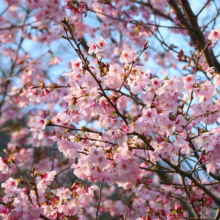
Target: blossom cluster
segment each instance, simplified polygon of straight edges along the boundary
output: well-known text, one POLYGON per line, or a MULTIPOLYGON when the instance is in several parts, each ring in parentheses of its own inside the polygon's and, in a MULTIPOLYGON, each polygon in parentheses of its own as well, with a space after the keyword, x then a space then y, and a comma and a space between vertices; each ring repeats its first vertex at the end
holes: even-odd
MULTIPOLYGON (((126 220, 145 220, 162 219, 175 220, 195 218, 220 218, 219 178, 220 162, 220 121, 219 117, 220 105, 220 67, 215 49, 220 38, 220 31, 214 24, 211 30, 209 24, 216 21, 214 17, 208 24, 194 26, 196 21, 187 17, 193 10, 188 13, 185 1, 152 0, 144 2, 124 0, 119 1, 59 0, 6 0, 5 9, 0 15, 0 51, 3 55, 3 64, 7 63, 0 77, 0 132, 8 132, 8 141, 0 158, 0 218, 8 220, 31 219, 76 219, 80 220, 116 218, 126 220), (184 39, 191 39, 186 50, 180 42, 180 50, 171 40, 164 41, 160 28, 167 28, 173 36, 182 35, 184 39), (37 56, 28 46, 30 43, 39 49, 37 56), (163 20, 173 24, 165 27, 163 20), (91 21, 96 16, 98 26, 91 21), (202 28, 194 33, 187 30, 202 28), (180 19, 180 13, 187 13, 180 19), (158 39, 159 47, 153 39, 158 39), (55 46, 59 49, 56 53, 55 46)), ((211 0, 205 4, 204 10, 214 4, 211 0)), ((195 16, 200 23, 200 12, 195 16)))

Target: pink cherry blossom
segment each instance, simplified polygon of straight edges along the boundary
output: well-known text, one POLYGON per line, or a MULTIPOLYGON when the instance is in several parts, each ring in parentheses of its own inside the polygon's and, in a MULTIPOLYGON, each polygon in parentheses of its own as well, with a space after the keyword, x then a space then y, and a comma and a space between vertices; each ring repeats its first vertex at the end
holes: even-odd
POLYGON ((55 65, 60 64, 58 63, 62 61, 62 59, 61 58, 55 57, 53 58, 51 58, 50 62, 47 63, 47 65, 55 65))
POLYGON ((37 185, 37 188, 42 189, 46 189, 48 185, 50 185, 54 179, 55 174, 56 176, 56 171, 50 171, 52 172, 48 172, 41 176, 41 179, 37 185))
POLYGON ((38 89, 32 89, 25 95, 28 97, 31 102, 36 102, 34 101, 39 102, 40 102, 39 96, 38 89))
POLYGON ((97 49, 97 46, 95 42, 93 41, 89 41, 88 43, 89 49, 88 53, 91 54, 96 53, 97 49))
POLYGON ((31 128, 30 131, 34 132, 33 135, 33 137, 39 139, 40 140, 44 138, 44 132, 40 129, 42 128, 31 128))
POLYGON ((8 167, 3 161, 1 157, 0 158, 0 170, 3 174, 7 174, 8 172, 8 167))
POLYGON ((209 40, 218 41, 220 37, 220 33, 219 29, 214 29, 213 31, 212 29, 208 37, 209 40))
POLYGON ((6 0, 1 4, 0 27, 0 51, 2 56, 0 82, 0 131, 4 150, 0 158, 0 177, 2 184, 0 200, 0 219, 12 220, 25 219, 35 220, 42 219, 77 219, 81 220, 115 218, 130 220, 170 219, 175 220, 197 218, 218 218, 219 212, 220 188, 218 183, 220 166, 220 90, 220 68, 218 50, 220 34, 217 17, 218 9, 212 1, 206 3, 198 1, 196 10, 191 0, 187 5, 182 1, 155 0, 145 1, 113 0, 109 1, 69 0, 65 1, 57 0, 6 0), (201 26, 201 31, 190 31, 186 23, 194 30, 201 26), (189 11, 194 12, 196 19, 192 20, 189 11), (181 19, 178 12, 182 13, 181 19))
POLYGON ((59 199, 66 200, 64 199, 69 199, 71 197, 71 193, 69 189, 63 188, 59 188, 57 191, 57 196, 61 198, 59 199))
POLYGON ((43 118, 39 117, 41 116, 36 116, 34 122, 33 124, 32 122, 32 127, 36 129, 44 130, 46 126, 47 119, 43 118))
POLYGON ((129 64, 130 63, 134 60, 136 55, 135 51, 129 48, 124 48, 124 49, 120 57, 120 61, 123 63, 129 64))
POLYGON ((214 71, 214 67, 207 67, 209 68, 204 68, 205 72, 206 72, 208 77, 211 77, 211 73, 215 72, 214 71))
POLYGON ((216 87, 220 86, 220 75, 216 75, 214 78, 214 86, 216 87))
POLYGON ((1 187, 4 188, 5 188, 5 192, 9 198, 10 197, 13 196, 13 195, 17 189, 18 182, 16 182, 18 181, 10 177, 6 182, 1 184, 1 187))

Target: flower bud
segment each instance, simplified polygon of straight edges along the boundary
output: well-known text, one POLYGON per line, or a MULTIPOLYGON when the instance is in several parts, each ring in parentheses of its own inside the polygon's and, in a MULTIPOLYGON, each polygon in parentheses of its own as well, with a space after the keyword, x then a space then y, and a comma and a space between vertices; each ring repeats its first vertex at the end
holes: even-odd
POLYGON ((51 125, 51 121, 48 119, 47 118, 46 125, 46 126, 50 126, 51 125))
POLYGON ((22 183, 22 180, 21 179, 17 179, 18 184, 22 183))
POLYGON ((8 160, 9 163, 13 163, 14 162, 12 158, 10 157, 8 160))

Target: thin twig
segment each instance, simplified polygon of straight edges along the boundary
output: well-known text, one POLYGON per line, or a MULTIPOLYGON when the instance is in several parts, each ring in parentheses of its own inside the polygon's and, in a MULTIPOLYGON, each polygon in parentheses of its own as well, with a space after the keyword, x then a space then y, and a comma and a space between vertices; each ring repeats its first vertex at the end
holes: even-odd
POLYGON ((56 177, 60 174, 68 169, 72 166, 72 164, 68 166, 62 170, 58 172, 55 176, 56 177))
POLYGON ((199 15, 205 8, 212 0, 208 0, 207 2, 196 15, 197 18, 199 15))
POLYGON ((9 9, 10 5, 9 5, 1 12, 0 17, 9 9))
POLYGON ((139 183, 137 183, 133 188, 131 191, 131 192, 128 198, 128 202, 126 208, 124 216, 124 220, 126 220, 127 216, 128 208, 130 200, 130 198, 134 190, 137 186, 139 183))
POLYGON ((98 220, 98 215, 101 201, 101 194, 102 188, 103 180, 102 178, 100 185, 100 191, 98 204, 96 212, 96 220, 98 220))
POLYGON ((220 111, 220 110, 215 110, 217 111, 208 112, 197 116, 189 120, 187 123, 184 127, 184 128, 194 120, 200 117, 205 116, 209 114, 212 114, 220 111))

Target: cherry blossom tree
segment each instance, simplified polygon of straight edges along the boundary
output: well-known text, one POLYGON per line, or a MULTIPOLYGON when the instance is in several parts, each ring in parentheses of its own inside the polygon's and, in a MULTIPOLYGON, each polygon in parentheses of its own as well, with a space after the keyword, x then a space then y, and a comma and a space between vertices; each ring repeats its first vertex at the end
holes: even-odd
POLYGON ((7 0, 1 3, 0 20, 0 49, 1 53, 0 68, 0 131, 8 135, 10 139, 1 154, 0 161, 0 218, 8 220, 31 219, 59 220, 76 219, 80 220, 95 219, 150 220, 220 219, 220 123, 219 119, 220 103, 220 76, 219 47, 220 31, 219 26, 220 2, 216 0, 90 0, 7 0))

